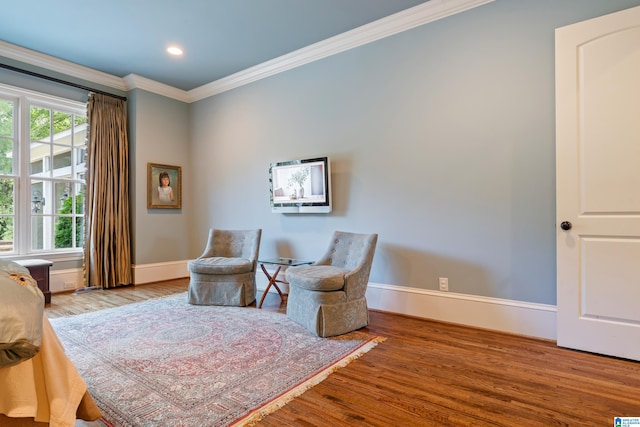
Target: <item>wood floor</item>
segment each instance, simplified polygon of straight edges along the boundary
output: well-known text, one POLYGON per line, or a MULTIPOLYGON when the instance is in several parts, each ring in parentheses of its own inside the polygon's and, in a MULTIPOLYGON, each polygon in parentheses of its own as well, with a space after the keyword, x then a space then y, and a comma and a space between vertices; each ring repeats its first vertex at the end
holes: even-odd
MULTIPOLYGON (((372 311, 368 331, 386 338, 381 344, 290 403, 261 421, 257 426, 298 427, 325 426, 505 426, 539 427, 559 426, 594 427, 613 426, 615 416, 640 417, 640 363, 559 348, 553 342, 391 314, 372 311)), ((188 280, 180 280, 81 294, 55 294, 45 313, 52 318, 120 305, 186 291, 188 280)), ((275 294, 268 294, 262 309, 283 312, 286 308, 275 294)))

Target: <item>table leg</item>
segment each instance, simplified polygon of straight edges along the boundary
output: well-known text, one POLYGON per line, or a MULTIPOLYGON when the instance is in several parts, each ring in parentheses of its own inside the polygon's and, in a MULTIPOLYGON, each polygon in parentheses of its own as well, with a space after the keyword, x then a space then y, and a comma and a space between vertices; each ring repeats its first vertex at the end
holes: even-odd
POLYGON ((270 275, 264 266, 264 264, 261 264, 261 268, 264 273, 268 279, 269 282, 264 292, 258 305, 258 308, 261 308, 264 300, 271 286, 274 286, 278 293, 282 301, 284 301, 284 296, 281 291, 277 284, 278 282, 285 283, 276 279, 281 269, 279 265, 273 275, 270 275))

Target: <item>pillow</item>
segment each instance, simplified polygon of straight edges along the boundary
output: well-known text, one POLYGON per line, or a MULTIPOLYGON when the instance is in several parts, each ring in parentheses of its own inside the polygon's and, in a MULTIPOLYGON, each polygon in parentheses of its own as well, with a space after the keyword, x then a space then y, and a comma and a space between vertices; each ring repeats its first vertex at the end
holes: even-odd
POLYGON ((0 259, 0 367, 5 367, 15 365, 36 355, 40 348, 42 340, 42 329, 44 310, 44 296, 37 286, 37 282, 30 276, 29 270, 11 261, 0 259))

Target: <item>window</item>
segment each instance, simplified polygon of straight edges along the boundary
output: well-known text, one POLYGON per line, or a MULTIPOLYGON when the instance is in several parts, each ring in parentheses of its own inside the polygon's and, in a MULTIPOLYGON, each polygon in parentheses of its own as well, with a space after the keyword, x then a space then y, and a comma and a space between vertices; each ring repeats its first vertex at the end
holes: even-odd
POLYGON ((23 90, 0 84, 0 256, 80 251, 84 241, 84 203, 86 167, 85 163, 87 123, 85 104, 23 90))

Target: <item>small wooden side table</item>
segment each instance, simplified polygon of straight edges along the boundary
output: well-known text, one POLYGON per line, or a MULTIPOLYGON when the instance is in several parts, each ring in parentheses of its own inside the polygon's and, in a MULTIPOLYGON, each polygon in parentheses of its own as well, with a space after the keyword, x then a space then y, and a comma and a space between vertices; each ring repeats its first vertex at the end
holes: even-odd
POLYGON ((49 286, 50 268, 53 264, 51 261, 43 259, 29 259, 27 260, 16 260, 15 262, 20 265, 25 267, 29 270, 30 274, 37 283, 39 289, 43 292, 45 299, 45 304, 51 304, 51 294, 49 286))
POLYGON ((314 261, 306 261, 289 258, 276 258, 270 259, 258 260, 262 270, 268 279, 269 282, 262 296, 257 308, 261 308, 264 300, 271 286, 274 286, 283 302, 286 300, 285 296, 277 285, 278 283, 289 284, 284 280, 277 279, 278 275, 283 267, 286 269, 287 267, 312 264, 314 261), (278 265, 275 271, 272 275, 265 269, 265 264, 270 265, 278 265))

